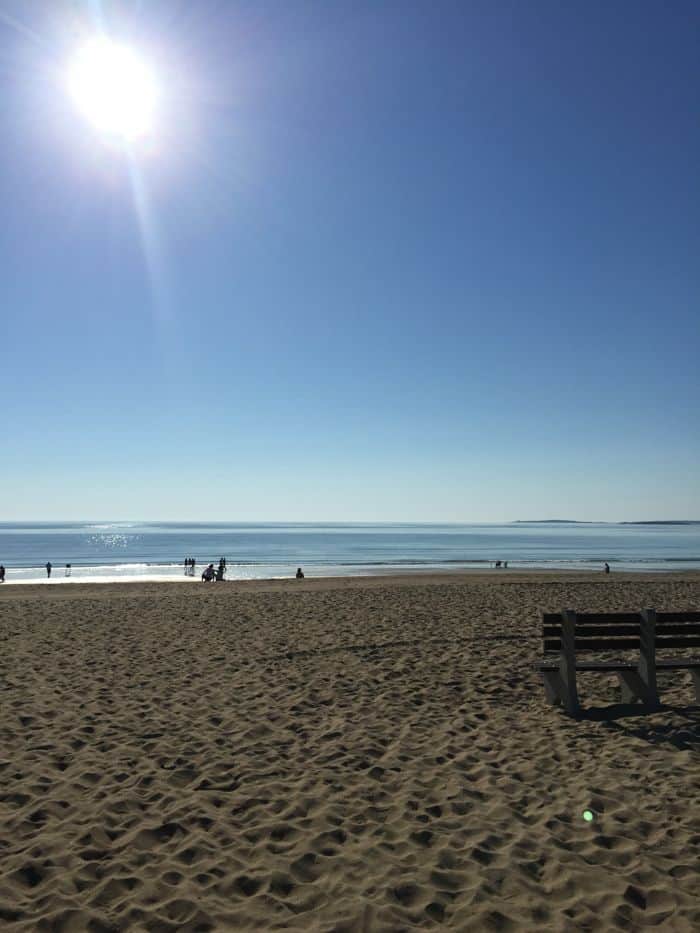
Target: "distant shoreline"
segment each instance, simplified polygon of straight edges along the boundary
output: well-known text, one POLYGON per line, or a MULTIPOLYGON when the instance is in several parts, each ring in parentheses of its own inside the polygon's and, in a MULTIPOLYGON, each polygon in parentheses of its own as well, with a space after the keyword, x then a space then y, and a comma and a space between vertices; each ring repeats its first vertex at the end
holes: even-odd
POLYGON ((700 520, 649 520, 627 521, 614 522, 608 521, 577 520, 565 519, 548 519, 546 520, 515 520, 512 524, 548 524, 595 525, 603 524, 608 525, 631 525, 635 526, 642 525, 662 526, 664 525, 683 526, 687 525, 692 526, 700 525, 700 520))

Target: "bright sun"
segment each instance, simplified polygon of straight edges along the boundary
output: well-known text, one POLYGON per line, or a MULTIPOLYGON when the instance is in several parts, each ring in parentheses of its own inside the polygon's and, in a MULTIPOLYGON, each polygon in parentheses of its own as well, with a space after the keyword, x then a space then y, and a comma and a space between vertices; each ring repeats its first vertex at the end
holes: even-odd
POLYGON ((69 68, 68 82, 70 91, 79 110, 97 130, 106 135, 129 141, 148 135, 153 129, 156 109, 159 93, 155 75, 133 50, 104 37, 98 37, 91 40, 80 49, 69 68))

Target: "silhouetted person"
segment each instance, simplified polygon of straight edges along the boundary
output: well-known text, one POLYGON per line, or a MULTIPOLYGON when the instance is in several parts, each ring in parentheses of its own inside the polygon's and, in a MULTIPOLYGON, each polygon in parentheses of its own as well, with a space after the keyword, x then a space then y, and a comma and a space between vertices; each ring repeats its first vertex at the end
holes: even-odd
POLYGON ((604 564, 604 572, 605 574, 609 574, 610 572, 610 567, 608 563, 606 561, 604 564))
POLYGON ((302 567, 298 567, 296 573, 296 579, 304 579, 304 574, 301 568, 302 567))
POLYGON ((46 562, 48 563, 44 566, 46 567, 47 577, 50 578, 52 569, 52 566, 50 562, 46 562))
POLYGON ((203 572, 200 579, 204 582, 212 582, 215 578, 215 572, 213 563, 210 563, 203 572))
POLYGON ((0 583, 3 583, 5 579, 5 567, 2 565, 0 565, 0 583))
POLYGON ((65 576, 70 578, 71 574, 72 568, 70 563, 67 563, 65 569, 65 576))

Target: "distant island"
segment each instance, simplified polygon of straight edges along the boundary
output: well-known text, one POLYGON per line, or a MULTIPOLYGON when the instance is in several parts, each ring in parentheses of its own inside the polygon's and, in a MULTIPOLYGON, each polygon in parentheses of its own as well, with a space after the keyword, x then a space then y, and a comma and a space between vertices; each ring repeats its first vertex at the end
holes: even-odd
POLYGON ((649 520, 645 521, 621 522, 618 524, 627 525, 700 525, 700 520, 649 520))
POLYGON ((514 524, 606 524, 629 525, 672 525, 691 526, 700 525, 700 520, 654 520, 632 521, 610 522, 601 521, 599 522, 562 519, 549 519, 547 520, 515 520, 514 524))

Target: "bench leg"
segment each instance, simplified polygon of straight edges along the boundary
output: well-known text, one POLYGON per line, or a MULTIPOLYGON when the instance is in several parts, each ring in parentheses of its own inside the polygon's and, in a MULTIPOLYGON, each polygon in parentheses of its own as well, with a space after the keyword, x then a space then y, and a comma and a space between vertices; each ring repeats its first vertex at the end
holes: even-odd
POLYGON ((621 699, 623 703, 632 703, 639 700, 646 706, 653 709, 658 708, 659 704, 658 697, 655 691, 651 689, 644 681, 636 671, 617 671, 620 683, 621 691, 621 699))
POLYGON ((621 703, 626 704, 634 702, 638 699, 637 695, 622 672, 618 672, 618 677, 621 695, 621 703))
POLYGON ((691 675, 695 692, 695 698, 698 703, 700 703, 700 669, 696 668, 690 668, 691 675))
POLYGON ((560 679, 557 671, 543 671, 542 674, 545 692, 547 701, 553 705, 559 705, 562 701, 561 696, 560 679))
POLYGON ((580 711, 580 707, 575 682, 572 689, 568 690, 565 682, 559 671, 542 671, 543 680, 545 689, 546 699, 553 705, 562 705, 569 715, 577 715, 580 711))
POLYGON ((559 676, 561 684, 561 697, 564 708, 569 715, 578 715, 580 708, 577 690, 575 652, 575 640, 576 612, 572 610, 565 610, 562 614, 561 643, 561 650, 559 668, 559 676))

